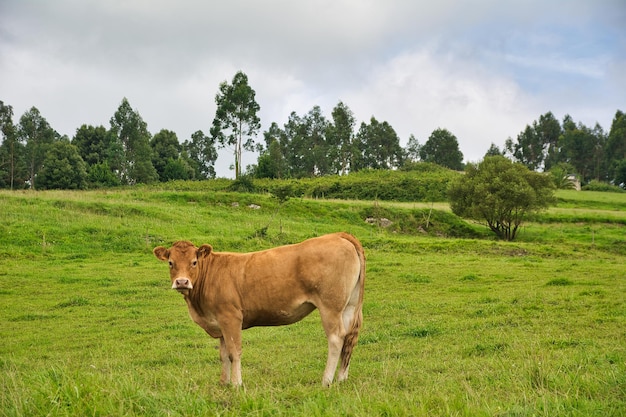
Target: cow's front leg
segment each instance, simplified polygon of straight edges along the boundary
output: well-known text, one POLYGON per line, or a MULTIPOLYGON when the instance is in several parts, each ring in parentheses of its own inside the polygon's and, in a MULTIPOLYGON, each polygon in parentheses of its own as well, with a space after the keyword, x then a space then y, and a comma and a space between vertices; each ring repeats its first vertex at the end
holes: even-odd
POLYGON ((225 323, 222 325, 223 335, 220 344, 220 353, 222 360, 222 378, 226 377, 226 384, 230 379, 230 383, 235 386, 242 386, 241 359, 242 346, 241 327, 241 321, 236 321, 232 323, 225 323))
POLYGON ((229 384, 231 375, 231 362, 223 335, 220 339, 220 356, 222 368, 221 369, 221 373, 220 382, 223 384, 229 384))

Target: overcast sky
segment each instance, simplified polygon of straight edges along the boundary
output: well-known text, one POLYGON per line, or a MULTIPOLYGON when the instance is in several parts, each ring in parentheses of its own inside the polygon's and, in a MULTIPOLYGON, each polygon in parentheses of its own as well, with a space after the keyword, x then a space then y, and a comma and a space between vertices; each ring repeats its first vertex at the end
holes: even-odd
MULTIPOLYGON (((626 111, 626 0, 227 0, 0 0, 0 100, 14 108, 14 123, 34 105, 56 131, 71 138, 82 124, 110 127, 109 121, 125 96, 142 117, 153 135, 162 129, 175 131, 181 143, 199 129, 208 134, 215 112, 215 95, 222 80, 230 82, 237 71, 246 72, 259 104, 262 127, 258 140, 273 121, 282 127, 292 111, 302 116, 318 104, 329 120, 332 109, 341 100, 354 112, 358 125, 374 116, 379 122, 386 121, 396 130, 404 147, 411 133, 423 144, 435 128, 447 128, 457 137, 466 161, 480 161, 492 142, 501 148, 508 137, 515 139, 525 126, 550 110, 561 121, 566 114, 592 128, 597 122, 608 132, 616 110, 626 111)), ((231 176, 232 155, 222 152, 217 163, 218 176, 231 176)), ((256 162, 256 155, 247 155, 243 165, 256 162)))

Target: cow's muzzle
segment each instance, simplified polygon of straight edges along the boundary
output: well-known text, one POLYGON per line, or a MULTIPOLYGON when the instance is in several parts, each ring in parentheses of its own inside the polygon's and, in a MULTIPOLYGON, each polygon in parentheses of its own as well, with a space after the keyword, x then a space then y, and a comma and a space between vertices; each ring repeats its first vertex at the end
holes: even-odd
POLYGON ((179 278, 175 279, 172 285, 172 289, 174 289, 181 292, 183 291, 187 291, 193 289, 193 286, 190 279, 186 278, 179 278))

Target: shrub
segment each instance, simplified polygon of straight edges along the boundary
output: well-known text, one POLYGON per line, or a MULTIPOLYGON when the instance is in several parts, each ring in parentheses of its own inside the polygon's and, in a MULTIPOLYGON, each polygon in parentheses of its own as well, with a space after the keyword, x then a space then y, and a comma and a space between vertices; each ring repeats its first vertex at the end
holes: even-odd
POLYGON ((365 170, 343 176, 331 176, 285 180, 255 179, 253 188, 257 192, 271 192, 275 187, 289 184, 291 188, 290 197, 299 197, 303 196, 315 198, 398 201, 442 202, 447 200, 447 193, 450 183, 461 175, 457 172, 443 168, 433 164, 415 164, 417 168, 406 171, 378 170, 365 170))
POLYGON ((618 192, 622 193, 626 191, 618 186, 599 181, 593 180, 586 185, 582 187, 582 190, 587 191, 613 192, 618 192))
POLYGON ((521 164, 513 162, 502 156, 492 156, 484 159, 480 164, 468 166, 465 176, 458 179, 450 189, 450 202, 452 211, 459 216, 486 222, 488 226, 498 237, 509 241, 513 240, 519 227, 531 214, 546 208, 554 202, 554 185, 552 179, 547 175, 531 171, 521 164))

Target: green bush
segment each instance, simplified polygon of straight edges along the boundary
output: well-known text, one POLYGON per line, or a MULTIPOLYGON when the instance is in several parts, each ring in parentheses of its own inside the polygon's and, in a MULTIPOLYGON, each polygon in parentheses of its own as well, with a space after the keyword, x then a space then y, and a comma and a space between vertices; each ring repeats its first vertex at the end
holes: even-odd
POLYGON ((421 168, 404 171, 380 170, 367 170, 343 176, 333 176, 310 178, 280 180, 276 179, 254 179, 253 192, 260 192, 271 193, 274 188, 290 185, 291 193, 290 197, 302 197, 336 199, 365 200, 440 202, 446 201, 449 184, 461 174, 432 164, 415 164, 421 168))
POLYGON ((626 191, 618 186, 595 180, 592 180, 586 185, 582 187, 582 190, 587 191, 613 192, 618 192, 622 193, 626 191))

